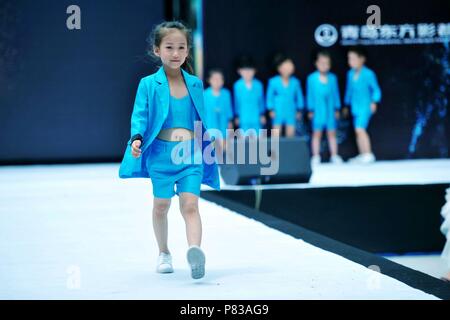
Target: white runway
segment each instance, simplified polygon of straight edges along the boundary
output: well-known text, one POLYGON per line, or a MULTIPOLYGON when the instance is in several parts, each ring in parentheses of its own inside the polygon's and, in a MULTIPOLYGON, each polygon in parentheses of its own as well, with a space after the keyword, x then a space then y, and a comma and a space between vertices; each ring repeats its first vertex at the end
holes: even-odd
POLYGON ((309 183, 285 184, 278 184, 254 186, 240 186, 226 185, 224 181, 221 181, 222 189, 227 190, 260 189, 308 188, 325 187, 365 186, 386 185, 432 184, 443 183, 450 183, 450 159, 430 159, 428 160, 407 160, 385 161, 378 161, 375 163, 366 165, 345 163, 338 165, 327 163, 323 163, 313 169, 313 173, 309 183))
POLYGON ((187 246, 183 221, 178 209, 178 198, 174 196, 169 214, 169 243, 174 261, 175 273, 166 275, 154 273, 157 251, 151 224, 151 182, 146 179, 118 179, 118 164, 99 164, 95 165, 69 165, 10 167, 0 167, 0 299, 310 299, 437 299, 432 296, 339 256, 313 246, 205 200, 199 200, 204 230, 202 247, 205 251, 207 260, 205 278, 199 281, 191 280, 185 258, 187 246))

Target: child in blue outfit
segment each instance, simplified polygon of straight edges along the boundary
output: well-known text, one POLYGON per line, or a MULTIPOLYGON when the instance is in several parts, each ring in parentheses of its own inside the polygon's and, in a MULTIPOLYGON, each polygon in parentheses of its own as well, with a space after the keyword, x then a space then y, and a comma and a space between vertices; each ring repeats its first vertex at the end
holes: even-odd
POLYGON ((266 124, 265 115, 264 94, 262 82, 255 78, 256 69, 251 59, 247 57, 242 57, 239 63, 238 72, 241 78, 235 82, 233 88, 235 112, 236 117, 235 124, 240 127, 242 135, 256 137, 260 135, 261 124, 262 125, 266 124))
POLYGON ((218 135, 212 132, 211 135, 215 137, 216 149, 219 154, 221 154, 226 146, 227 134, 227 129, 232 129, 232 122, 233 115, 230 91, 224 87, 224 77, 222 72, 217 69, 212 69, 209 73, 208 81, 210 85, 204 92, 204 103, 207 122, 209 129, 214 129, 218 130, 218 135))
POLYGON ((367 128, 372 115, 377 111, 377 105, 381 99, 381 91, 375 74, 372 70, 365 66, 366 54, 361 48, 356 47, 349 50, 348 55, 348 63, 351 68, 347 74, 347 82, 345 98, 345 104, 351 106, 351 112, 353 116, 353 120, 359 153, 357 157, 350 159, 350 162, 365 163, 370 163, 375 161, 375 157, 372 152, 370 138, 367 132, 367 128))
POLYGON ((320 149, 320 144, 323 130, 327 131, 329 150, 331 155, 330 159, 332 163, 342 163, 342 159, 338 154, 338 149, 336 137, 336 121, 339 117, 339 113, 341 106, 337 77, 334 73, 330 72, 331 64, 331 58, 328 52, 324 51, 320 51, 316 56, 315 65, 317 69, 307 77, 307 101, 308 117, 312 119, 313 133, 311 148, 312 148, 312 165, 316 165, 321 162, 320 149))
POLYGON ((119 171, 119 177, 124 178, 150 177, 153 187, 154 202, 153 211, 153 226, 160 253, 157 265, 157 273, 173 273, 172 259, 168 246, 168 229, 167 214, 171 203, 171 199, 176 193, 179 197, 181 213, 185 221, 188 244, 187 259, 191 269, 191 276, 195 279, 203 277, 205 272, 205 255, 200 247, 202 230, 198 204, 201 183, 207 184, 216 190, 220 190, 218 170, 213 146, 209 140, 203 109, 203 85, 200 79, 186 72, 183 68, 190 69, 188 57, 192 42, 190 31, 180 22, 164 22, 154 28, 152 33, 148 52, 152 53, 161 60, 162 65, 157 72, 141 79, 138 88, 131 118, 131 135, 119 171))
POLYGON ((286 56, 278 55, 275 59, 275 65, 279 74, 269 79, 266 102, 267 102, 267 109, 270 110, 270 116, 273 120, 272 124, 273 128, 272 135, 279 136, 283 125, 285 126, 287 138, 295 136, 295 129, 296 121, 301 119, 302 113, 301 113, 304 107, 304 100, 300 80, 294 76, 295 66, 292 60, 286 56))

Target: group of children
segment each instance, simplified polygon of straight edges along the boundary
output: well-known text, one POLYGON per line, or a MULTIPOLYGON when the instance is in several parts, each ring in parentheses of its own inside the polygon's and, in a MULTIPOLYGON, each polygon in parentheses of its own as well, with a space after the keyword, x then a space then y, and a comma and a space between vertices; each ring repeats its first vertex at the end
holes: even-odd
MULTIPOLYGON (((315 63, 316 71, 307 76, 305 100, 300 80, 294 75, 295 67, 293 60, 286 56, 278 56, 275 60, 275 66, 279 74, 269 79, 266 94, 261 81, 255 78, 256 68, 250 59, 241 59, 237 71, 241 78, 233 84, 233 100, 229 90, 224 87, 224 77, 222 72, 217 69, 210 70, 208 77, 209 88, 205 90, 204 99, 205 111, 209 127, 220 131, 221 135, 216 136, 218 151, 223 151, 226 147, 227 129, 233 129, 233 117, 235 126, 241 129, 243 134, 251 136, 256 134, 266 123, 265 114, 267 110, 272 121, 272 135, 279 135, 284 125, 286 137, 295 137, 296 121, 301 119, 305 110, 312 123, 313 132, 311 145, 312 153, 312 165, 321 163, 320 146, 323 131, 326 130, 331 157, 330 161, 334 163, 343 163, 342 159, 338 153, 338 147, 336 139, 336 124, 341 114, 341 104, 337 76, 331 72, 331 58, 329 52, 321 51, 316 54, 315 63)), ((375 73, 365 65, 366 55, 362 49, 355 47, 348 50, 348 62, 350 69, 347 74, 346 90, 344 102, 343 115, 348 116, 348 105, 351 110, 359 154, 349 162, 370 163, 375 161, 367 129, 372 114, 376 112, 377 106, 381 99, 381 92, 375 73)))

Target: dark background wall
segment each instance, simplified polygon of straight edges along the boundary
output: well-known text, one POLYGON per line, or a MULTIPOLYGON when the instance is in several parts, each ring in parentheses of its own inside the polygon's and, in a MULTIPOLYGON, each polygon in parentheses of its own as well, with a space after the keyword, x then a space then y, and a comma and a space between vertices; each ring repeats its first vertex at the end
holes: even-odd
MULTIPOLYGON (((337 1, 315 0, 219 0, 204 2, 205 69, 216 67, 224 69, 228 88, 238 78, 233 65, 235 58, 241 54, 253 55, 258 67, 257 77, 265 83, 272 74, 271 57, 279 50, 292 56, 297 68, 296 75, 301 79, 304 91, 307 74, 313 71, 312 53, 319 48, 314 39, 314 31, 321 24, 328 23, 338 27, 344 25, 364 25, 367 19, 366 8, 374 2, 343 0, 337 1)), ((450 130, 450 113, 447 106, 450 100, 449 47, 442 44, 424 44, 420 45, 396 45, 366 46, 369 54, 367 65, 376 71, 383 93, 383 100, 369 127, 376 155, 381 159, 436 158, 449 156, 450 130)), ((450 22, 450 2, 433 0, 416 2, 379 0, 375 3, 381 8, 381 24, 426 23, 450 22)), ((329 48, 333 59, 333 70, 339 77, 341 95, 343 99, 347 67, 346 54, 348 48, 338 43, 329 48)), ((350 120, 340 121, 338 133, 341 151, 344 157, 354 156, 356 149, 350 120)), ((309 136, 308 127, 299 123, 298 133, 309 136)))
POLYGON ((0 0, 0 163, 19 163, 117 160, 122 156, 130 131, 130 117, 139 78, 155 71, 155 65, 145 60, 146 38, 154 24, 162 22, 164 14, 163 1, 137 0, 130 1, 116 0, 80 0, 75 2, 63 0, 28 0, 10 1, 0 0), (81 30, 68 30, 66 26, 66 7, 76 3, 81 9, 81 30))

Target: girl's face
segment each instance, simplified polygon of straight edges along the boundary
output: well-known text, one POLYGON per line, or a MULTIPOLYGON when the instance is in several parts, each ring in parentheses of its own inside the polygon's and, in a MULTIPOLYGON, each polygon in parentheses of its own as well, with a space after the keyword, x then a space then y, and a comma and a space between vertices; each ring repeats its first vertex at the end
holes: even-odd
POLYGON ((172 69, 177 69, 181 67, 185 61, 188 55, 188 49, 186 36, 178 29, 173 29, 165 36, 164 36, 159 47, 155 47, 154 50, 155 55, 159 57, 164 65, 165 66, 172 69))
POLYGON ((210 77, 209 79, 209 83, 214 90, 219 90, 223 87, 224 83, 224 79, 222 74, 218 72, 214 72, 210 77))
POLYGON ((348 62, 349 66, 353 69, 359 69, 364 65, 365 59, 363 56, 359 56, 357 53, 353 52, 349 52, 348 55, 348 62))
POLYGON ((327 56, 319 55, 317 59, 315 64, 317 69, 320 73, 328 73, 331 67, 331 62, 329 57, 327 56))
POLYGON ((250 82, 254 78, 256 71, 254 68, 241 68, 237 70, 239 74, 245 81, 250 82))
POLYGON ((289 59, 285 61, 278 66, 278 71, 281 76, 287 78, 291 76, 295 71, 295 67, 293 62, 289 59))

